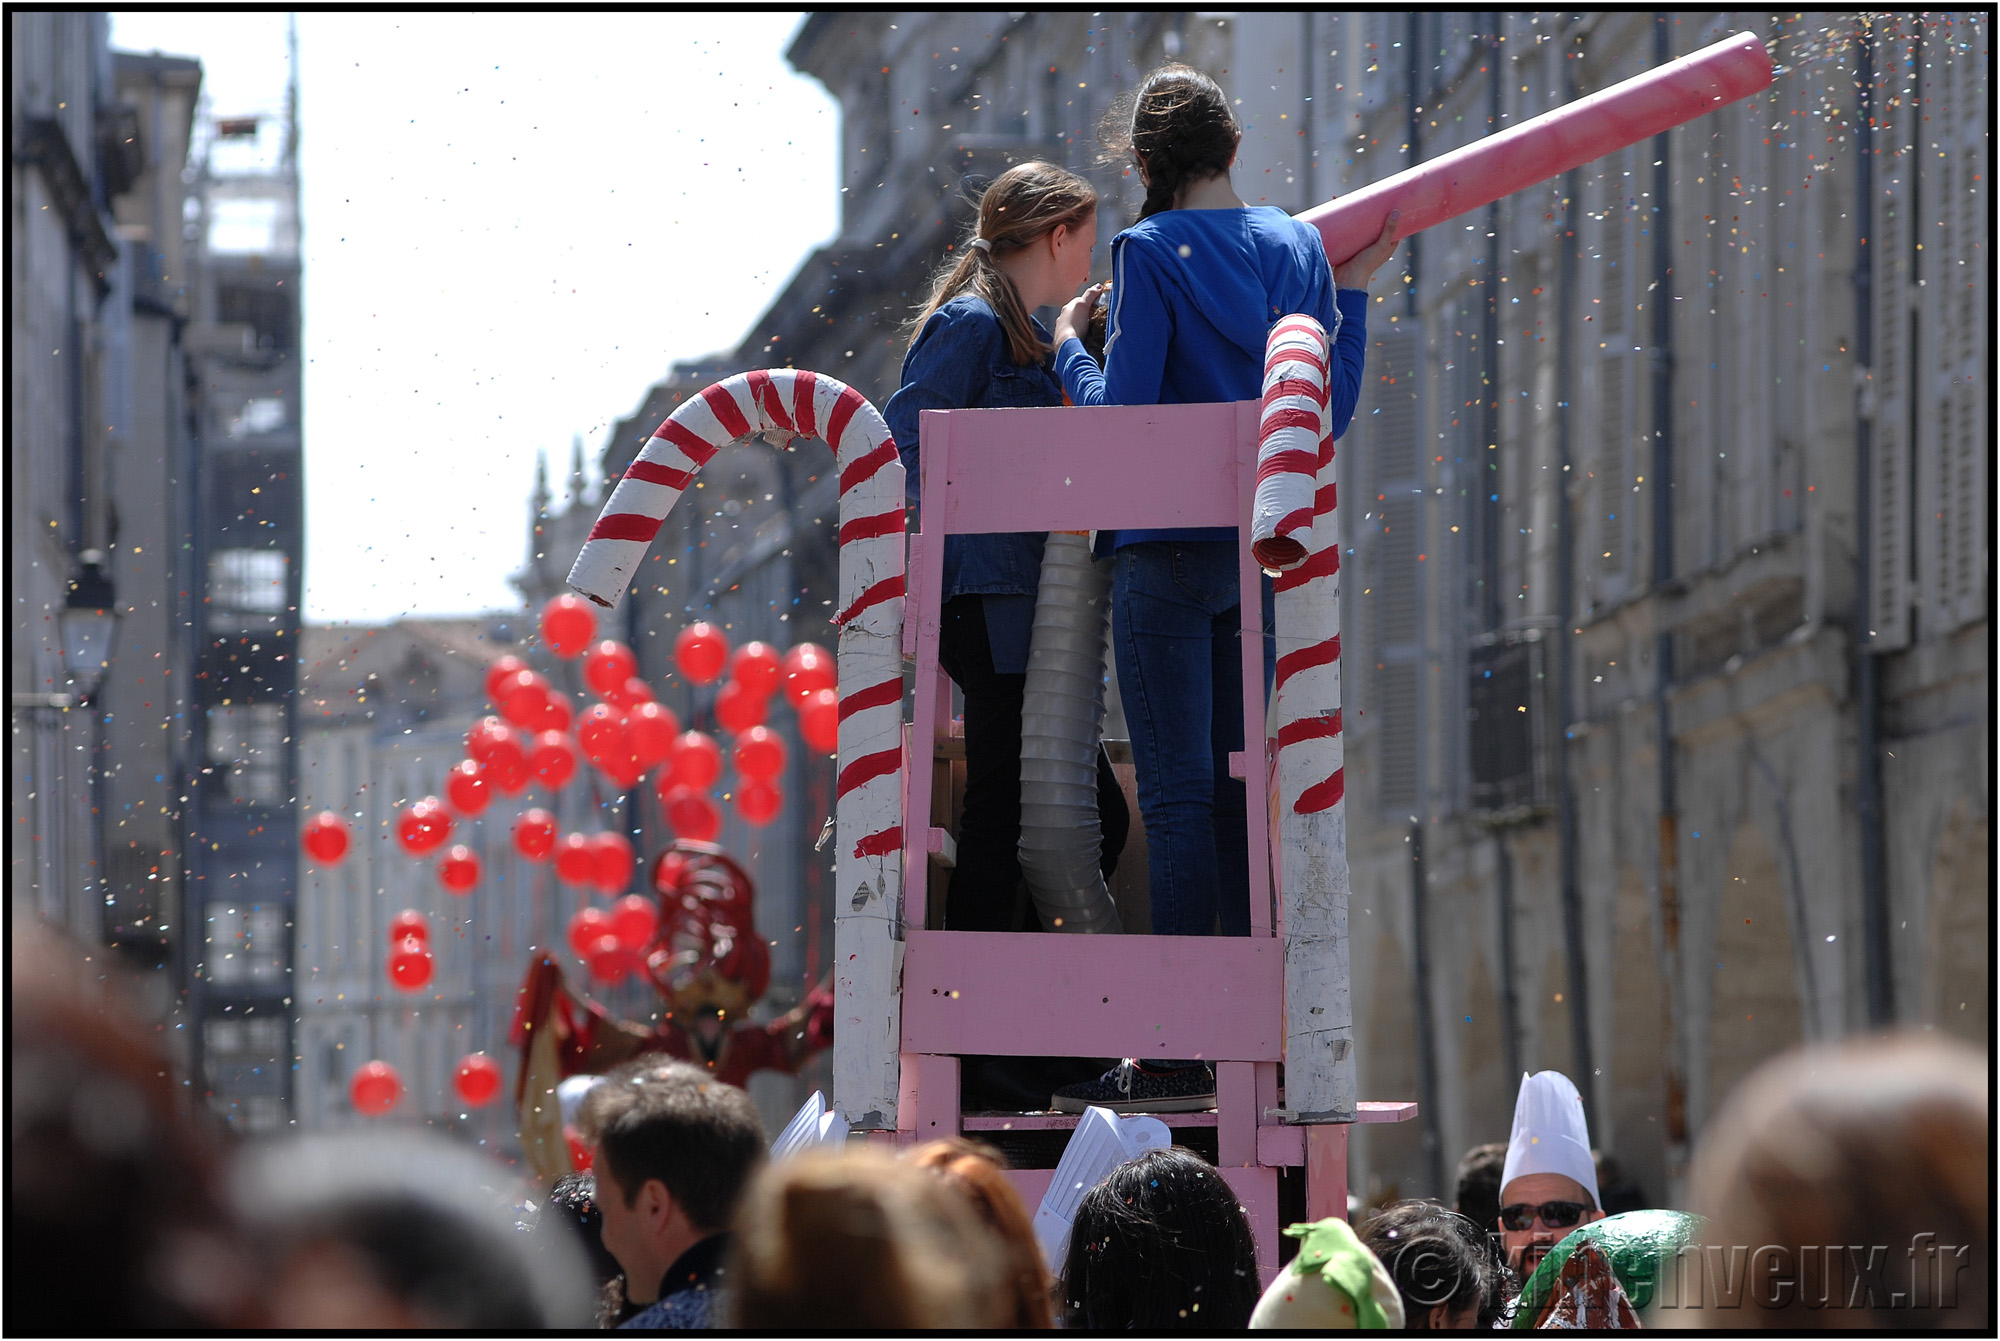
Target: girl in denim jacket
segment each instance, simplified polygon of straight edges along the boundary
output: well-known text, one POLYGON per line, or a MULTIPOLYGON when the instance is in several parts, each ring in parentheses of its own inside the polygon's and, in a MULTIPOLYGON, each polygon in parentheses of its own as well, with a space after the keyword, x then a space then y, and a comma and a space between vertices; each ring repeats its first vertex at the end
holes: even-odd
MULTIPOLYGON (((919 503, 919 414, 928 409, 1056 406, 1064 403, 1047 330, 1031 315, 1039 307, 1065 304, 1087 278, 1096 235, 1097 190, 1085 179, 1044 161, 1016 165, 993 180, 981 196, 976 229, 938 279, 915 321, 900 385, 884 411, 906 470, 909 502, 919 503)), ((946 900, 945 925, 952 930, 1014 931, 1023 921, 1019 866, 1021 710, 1044 539, 1040 533, 949 536, 942 559, 940 664, 963 693, 967 775, 955 866, 946 900)), ((1100 752, 1099 793, 1107 862, 1116 860, 1129 821, 1121 792, 1100 752)))

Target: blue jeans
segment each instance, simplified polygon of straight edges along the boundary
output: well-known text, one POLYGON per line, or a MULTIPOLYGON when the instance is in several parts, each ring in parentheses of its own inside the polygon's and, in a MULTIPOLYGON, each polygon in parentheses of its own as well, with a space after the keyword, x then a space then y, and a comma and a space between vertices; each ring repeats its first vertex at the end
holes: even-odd
POLYGON ((1121 547, 1114 555, 1112 622, 1121 694, 1132 741, 1138 797, 1147 835, 1152 933, 1164 935, 1210 935, 1219 917, 1222 935, 1248 936, 1250 928, 1245 785, 1229 776, 1228 754, 1243 749, 1243 711, 1237 544, 1233 542, 1150 541, 1121 547))

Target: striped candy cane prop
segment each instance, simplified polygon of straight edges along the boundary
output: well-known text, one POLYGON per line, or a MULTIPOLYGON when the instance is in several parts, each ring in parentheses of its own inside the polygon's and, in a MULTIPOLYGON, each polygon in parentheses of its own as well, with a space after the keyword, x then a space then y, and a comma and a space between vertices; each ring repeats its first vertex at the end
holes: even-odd
POLYGON ((1279 654, 1275 669, 1277 759, 1285 948, 1287 1097, 1296 1120, 1353 1121, 1356 1095, 1348 966, 1344 783, 1339 664, 1339 537, 1336 522, 1333 445, 1327 421, 1329 337, 1311 317, 1292 315, 1277 323, 1268 340, 1252 543, 1261 563, 1267 549, 1284 562, 1274 584, 1279 654))
POLYGON ((726 444, 760 434, 782 448, 796 438, 820 438, 833 446, 839 473, 839 629, 836 658, 840 694, 836 794, 837 841, 835 1106, 857 1128, 895 1125, 899 1020, 894 984, 902 885, 902 673, 900 653, 905 568, 904 471, 883 417, 861 394, 835 379, 804 370, 776 369, 739 373, 687 399, 663 422, 616 485, 568 577, 569 586, 603 607, 617 605, 665 518, 702 466, 726 444))

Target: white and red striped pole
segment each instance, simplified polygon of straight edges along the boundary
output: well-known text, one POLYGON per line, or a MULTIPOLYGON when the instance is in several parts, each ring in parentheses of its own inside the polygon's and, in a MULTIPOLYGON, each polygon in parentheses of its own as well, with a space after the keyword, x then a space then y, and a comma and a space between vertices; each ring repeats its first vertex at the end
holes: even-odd
POLYGON ((1276 576, 1276 750, 1280 815, 1280 880, 1284 933, 1287 1106, 1299 1121, 1352 1121, 1356 1110, 1347 932, 1348 874, 1346 854, 1339 650, 1339 554, 1333 444, 1327 419, 1330 335, 1311 317, 1292 315, 1279 320, 1268 338, 1260 437, 1258 484, 1252 519, 1252 552, 1276 576))
POLYGON ((601 606, 614 606, 625 593, 667 514, 705 463, 727 444, 758 435, 782 446, 799 437, 824 439, 834 450, 839 477, 839 628, 836 659, 840 699, 835 812, 837 840, 835 1106, 854 1127, 893 1125, 898 1095, 899 1010, 894 988, 902 887, 902 669, 900 652, 905 571, 904 469, 882 416, 860 393, 830 377, 803 370, 775 369, 739 373, 688 398, 663 422, 616 485, 568 577, 569 586, 601 606))

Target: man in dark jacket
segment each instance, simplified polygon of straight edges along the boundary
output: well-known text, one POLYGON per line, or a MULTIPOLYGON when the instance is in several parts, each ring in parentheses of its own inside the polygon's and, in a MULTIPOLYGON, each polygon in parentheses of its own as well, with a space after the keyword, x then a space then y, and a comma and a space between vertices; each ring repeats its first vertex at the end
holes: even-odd
POLYGON ((588 1097, 584 1119, 593 1134, 602 1241, 623 1269, 627 1302, 642 1307, 622 1325, 633 1329, 708 1329, 717 1324, 730 1225, 741 1193, 765 1157, 767 1141, 758 1114, 746 1094, 691 1065, 650 1058, 613 1071, 588 1097))

